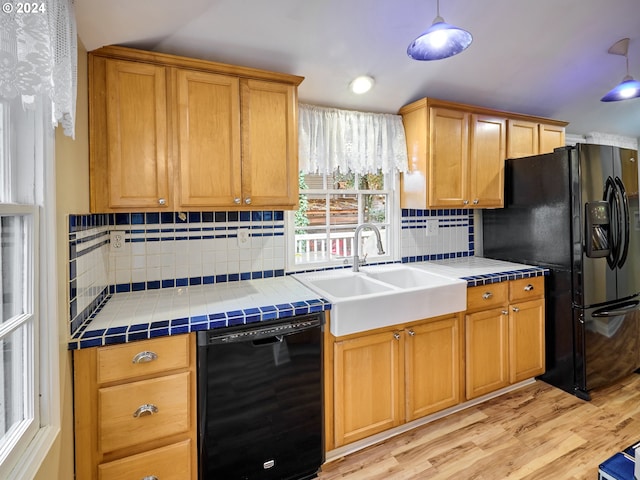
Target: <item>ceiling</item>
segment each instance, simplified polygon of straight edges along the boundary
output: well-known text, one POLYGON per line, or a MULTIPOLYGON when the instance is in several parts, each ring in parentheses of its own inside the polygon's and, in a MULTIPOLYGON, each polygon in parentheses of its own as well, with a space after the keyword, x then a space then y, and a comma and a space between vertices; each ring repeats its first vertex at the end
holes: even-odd
POLYGON ((455 57, 431 62, 412 61, 406 54, 407 45, 431 24, 436 14, 436 0, 109 0, 75 0, 79 39, 89 51, 104 45, 115 44, 294 74, 306 77, 298 91, 302 103, 381 113, 396 113, 401 106, 425 96, 568 121, 567 133, 579 135, 597 132, 640 138, 640 98, 619 102, 604 103, 599 100, 626 75, 625 57, 606 53, 609 47, 621 38, 629 37, 629 67, 631 76, 640 80, 640 4, 639 0, 441 0, 440 13, 447 22, 469 30, 475 39, 468 49, 455 57), (371 91, 358 97, 346 88, 353 78, 366 73, 377 82, 371 91))

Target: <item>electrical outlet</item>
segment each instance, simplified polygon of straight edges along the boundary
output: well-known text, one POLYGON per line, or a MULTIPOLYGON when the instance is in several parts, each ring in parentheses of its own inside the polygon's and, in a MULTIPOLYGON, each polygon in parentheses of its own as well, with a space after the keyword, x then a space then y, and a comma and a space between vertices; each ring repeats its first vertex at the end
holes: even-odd
POLYGON ((437 236, 438 234, 438 230, 439 226, 438 224, 438 220, 427 220, 426 223, 426 235, 427 237, 432 236, 437 236))
POLYGON ((249 230, 247 229, 238 229, 237 234, 237 239, 238 245, 239 247, 246 246, 249 244, 249 230))
POLYGON ((125 232, 121 230, 114 230, 110 232, 110 243, 111 251, 120 251, 124 248, 125 242, 125 232))

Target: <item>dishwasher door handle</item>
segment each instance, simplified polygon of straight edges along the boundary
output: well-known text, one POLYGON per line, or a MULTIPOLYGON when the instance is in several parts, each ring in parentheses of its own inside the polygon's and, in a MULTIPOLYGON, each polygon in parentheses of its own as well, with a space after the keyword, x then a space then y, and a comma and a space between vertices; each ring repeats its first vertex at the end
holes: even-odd
POLYGON ((253 340, 251 344, 255 347, 261 347, 268 346, 279 343, 283 342, 284 338, 284 335, 279 335, 275 336, 269 337, 253 340))

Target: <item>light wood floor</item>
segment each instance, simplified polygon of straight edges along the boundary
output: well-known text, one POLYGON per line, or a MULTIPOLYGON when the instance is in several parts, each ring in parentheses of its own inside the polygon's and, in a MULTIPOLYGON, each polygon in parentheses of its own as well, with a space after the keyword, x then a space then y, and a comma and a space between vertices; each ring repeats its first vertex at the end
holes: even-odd
POLYGON ((405 433, 376 445, 324 465, 318 479, 323 480, 347 479, 354 480, 460 479, 465 480, 536 479, 547 480, 597 480, 598 464, 640 439, 640 375, 634 374, 616 385, 592 392, 592 402, 586 402, 547 384, 539 382, 405 433))

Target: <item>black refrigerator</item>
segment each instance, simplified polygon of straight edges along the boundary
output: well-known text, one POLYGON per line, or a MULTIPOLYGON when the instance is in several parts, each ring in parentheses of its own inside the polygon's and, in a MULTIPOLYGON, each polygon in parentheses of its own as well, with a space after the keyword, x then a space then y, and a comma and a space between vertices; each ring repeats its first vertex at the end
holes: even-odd
POLYGON ((545 282, 546 308, 546 372, 540 379, 585 399, 590 399, 589 391, 614 382, 640 368, 640 223, 638 205, 638 172, 637 151, 602 145, 580 144, 557 149, 552 153, 507 160, 505 166, 505 208, 483 211, 483 253, 485 257, 549 267, 550 273, 545 282))

